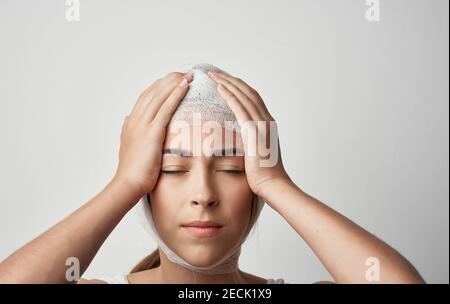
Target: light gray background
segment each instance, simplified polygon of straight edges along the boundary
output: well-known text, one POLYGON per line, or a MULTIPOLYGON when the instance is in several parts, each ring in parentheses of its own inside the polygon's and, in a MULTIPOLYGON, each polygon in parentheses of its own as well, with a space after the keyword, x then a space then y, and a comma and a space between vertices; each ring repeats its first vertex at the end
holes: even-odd
MULTIPOLYGON (((293 1, 81 1, 81 22, 66 22, 64 1, 1 0, 0 8, 0 259, 4 258, 77 208, 100 191, 114 174, 117 164, 121 123, 134 104, 140 92, 157 78, 180 66, 195 62, 212 63, 246 80, 259 91, 279 125, 283 160, 292 179, 303 189, 364 227, 396 248, 415 265, 428 282, 449 283, 449 181, 448 0, 381 1, 381 21, 369 23, 365 20, 365 0, 293 1)), ((309 248, 281 216, 266 206, 253 236, 244 246, 240 268, 260 276, 282 278, 289 282, 308 283, 330 277, 309 248)), ((86 273, 86 277, 126 272, 154 248, 155 244, 142 228, 136 215, 130 212, 107 240, 86 273)))

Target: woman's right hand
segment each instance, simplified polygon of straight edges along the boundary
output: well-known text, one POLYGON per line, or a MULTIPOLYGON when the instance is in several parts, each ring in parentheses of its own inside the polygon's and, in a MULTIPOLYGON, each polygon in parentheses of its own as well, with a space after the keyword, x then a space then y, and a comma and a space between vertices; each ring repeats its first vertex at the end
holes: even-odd
POLYGON ((137 197, 141 197, 152 191, 155 186, 160 173, 162 157, 162 151, 166 133, 166 127, 179 103, 187 92, 189 87, 188 83, 192 81, 192 75, 183 73, 173 72, 155 82, 141 94, 132 111, 125 119, 122 129, 119 157, 119 164, 114 179, 124 182, 137 197))
POLYGON ((80 268, 78 273, 83 274, 105 240, 129 209, 130 205, 124 204, 130 202, 137 203, 137 199, 152 191, 158 179, 161 165, 162 150, 166 134, 166 127, 179 103, 188 91, 188 82, 192 81, 192 75, 180 73, 172 73, 157 81, 141 94, 131 113, 127 116, 122 127, 119 157, 119 164, 113 180, 98 194, 70 215, 30 242, 20 248, 0 263, 0 283, 69 283, 79 279, 68 275, 68 258, 75 259, 80 268))

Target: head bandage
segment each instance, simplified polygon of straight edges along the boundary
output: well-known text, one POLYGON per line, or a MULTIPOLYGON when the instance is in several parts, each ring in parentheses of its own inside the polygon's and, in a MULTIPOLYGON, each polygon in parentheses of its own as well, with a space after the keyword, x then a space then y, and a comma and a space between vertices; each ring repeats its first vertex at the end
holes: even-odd
MULTIPOLYGON (((177 121, 183 121, 192 122, 192 113, 201 113, 202 121, 217 121, 224 129, 234 128, 237 132, 241 132, 235 116, 235 115, 217 91, 215 82, 210 79, 206 72, 212 71, 214 72, 227 73, 212 65, 203 63, 193 65, 180 69, 179 72, 190 73, 193 75, 193 80, 189 86, 189 90, 174 112, 169 125, 177 121), (231 122, 231 124, 224 123, 231 122)), ((219 274, 235 272, 238 268, 238 262, 242 245, 259 215, 264 205, 263 201, 255 195, 253 203, 255 208, 253 209, 256 214, 253 214, 254 220, 248 228, 242 240, 238 245, 223 256, 219 261, 212 265, 205 267, 198 267, 190 264, 178 255, 165 244, 160 237, 154 223, 150 206, 149 195, 144 195, 137 206, 141 221, 145 228, 153 238, 169 260, 193 271, 209 274, 219 274)))

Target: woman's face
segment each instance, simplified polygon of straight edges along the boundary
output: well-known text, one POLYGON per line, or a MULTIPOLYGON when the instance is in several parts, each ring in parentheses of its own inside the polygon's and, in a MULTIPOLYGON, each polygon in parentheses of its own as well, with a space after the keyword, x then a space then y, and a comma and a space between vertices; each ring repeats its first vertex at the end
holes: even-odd
MULTIPOLYGON (((194 147, 193 128, 190 127, 190 139, 188 145, 179 146, 173 142, 177 134, 167 131, 163 154, 161 171, 157 185, 151 195, 151 205, 154 222, 162 240, 176 253, 190 264, 199 267, 206 267, 217 262, 239 244, 247 231, 251 212, 253 195, 247 183, 244 167, 244 156, 209 156, 204 153, 192 156, 194 147), (211 221, 219 224, 221 228, 209 228, 185 227, 195 221, 211 221), (176 149, 189 152, 190 156, 182 155, 176 151, 166 151, 176 149)), ((222 138, 214 137, 212 141, 210 135, 204 133, 197 137, 197 143, 210 145, 202 151, 216 151, 215 141, 221 141, 221 149, 241 149, 235 144, 226 144, 224 139, 226 131, 236 140, 236 134, 222 129, 222 138)))

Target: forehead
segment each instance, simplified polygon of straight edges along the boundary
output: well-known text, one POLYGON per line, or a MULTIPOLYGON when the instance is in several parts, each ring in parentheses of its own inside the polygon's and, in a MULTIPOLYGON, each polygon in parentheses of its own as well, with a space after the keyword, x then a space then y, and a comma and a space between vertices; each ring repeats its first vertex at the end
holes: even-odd
POLYGON ((209 155, 222 151, 223 155, 226 153, 232 153, 227 155, 243 155, 244 149, 240 133, 235 130, 222 127, 207 128, 203 127, 189 125, 182 128, 168 128, 164 144, 164 150, 166 153, 170 150, 182 150, 192 156, 209 155))

